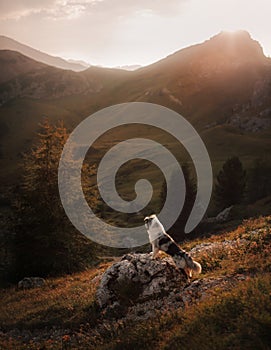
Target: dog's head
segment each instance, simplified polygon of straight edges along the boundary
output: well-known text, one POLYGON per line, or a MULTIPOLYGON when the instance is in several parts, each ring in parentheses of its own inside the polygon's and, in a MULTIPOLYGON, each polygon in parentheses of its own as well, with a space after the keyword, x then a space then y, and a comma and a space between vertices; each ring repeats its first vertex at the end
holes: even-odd
POLYGON ((151 230, 150 229, 152 226, 154 222, 154 219, 157 218, 155 214, 151 214, 153 215, 147 216, 144 218, 145 226, 147 230, 151 230))
POLYGON ((152 215, 145 217, 144 222, 145 222, 145 226, 148 232, 165 232, 163 225, 161 223, 155 214, 152 214, 152 215))

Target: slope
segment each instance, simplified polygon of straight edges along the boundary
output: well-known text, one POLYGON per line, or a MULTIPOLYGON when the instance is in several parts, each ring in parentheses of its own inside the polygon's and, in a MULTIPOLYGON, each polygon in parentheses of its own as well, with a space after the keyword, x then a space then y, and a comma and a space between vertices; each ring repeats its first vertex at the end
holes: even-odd
MULTIPOLYGON (((180 293, 179 299, 186 298, 186 302, 176 307, 169 305, 163 310, 148 308, 144 311, 153 317, 146 319, 140 312, 131 319, 122 317, 121 311, 117 313, 105 314, 103 309, 99 308, 95 299, 95 292, 103 273, 113 262, 105 262, 83 272, 58 278, 48 278, 46 285, 39 289, 21 290, 11 287, 0 291, 1 326, 0 337, 0 347, 4 349, 68 348, 85 349, 181 349, 249 349, 269 349, 270 345, 271 310, 270 295, 271 290, 270 267, 270 217, 246 221, 234 231, 191 242, 185 247, 187 251, 196 250, 196 255, 203 267, 202 276, 187 286, 186 292, 180 293)), ((123 288, 122 293, 128 293, 128 289, 123 288)))
MULTIPOLYGON (((0 85, 2 140, 2 162, 5 166, 4 177, 10 168, 9 174, 13 172, 18 161, 20 152, 31 145, 40 120, 46 115, 53 121, 63 118, 68 128, 73 128, 85 117, 102 108, 118 103, 133 101, 142 101, 161 104, 178 112, 188 119, 201 135, 209 151, 215 174, 226 159, 237 154, 248 168, 253 160, 265 155, 267 162, 271 162, 269 151, 271 146, 270 130, 271 122, 271 68, 270 59, 266 58, 259 43, 253 40, 248 33, 243 31, 233 34, 221 33, 203 43, 181 50, 150 66, 131 72, 93 67, 79 73, 63 71, 52 67, 47 67, 23 74, 0 85)), ((151 131, 147 128, 134 129, 127 127, 116 129, 101 138, 96 147, 99 151, 92 161, 97 162, 99 154, 115 142, 132 137, 151 137, 164 144, 181 160, 184 153, 176 141, 161 131, 157 130, 151 131)), ((130 188, 130 195, 133 196, 132 184, 138 163, 134 162, 130 170, 130 179, 119 186, 124 192, 130 188)), ((141 173, 158 184, 157 169, 146 167, 141 173)))
POLYGON ((37 61, 56 67, 64 69, 69 69, 75 71, 81 71, 87 68, 83 65, 76 63, 67 61, 59 57, 53 56, 50 55, 35 49, 27 45, 21 43, 11 38, 1 35, 0 38, 0 50, 11 50, 19 52, 24 55, 37 61))

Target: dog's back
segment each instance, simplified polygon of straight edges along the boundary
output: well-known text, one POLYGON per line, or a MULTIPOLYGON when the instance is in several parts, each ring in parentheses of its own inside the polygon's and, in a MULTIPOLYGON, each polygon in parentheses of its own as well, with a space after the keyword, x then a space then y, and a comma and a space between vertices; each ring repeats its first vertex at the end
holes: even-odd
POLYGON ((152 245, 153 254, 153 258, 155 257, 159 250, 163 251, 172 257, 177 267, 189 277, 192 277, 192 271, 198 274, 201 273, 201 265, 197 262, 193 260, 189 254, 180 248, 170 235, 167 234, 163 226, 155 215, 151 215, 151 216, 144 219, 145 223, 149 236, 150 242, 152 245))

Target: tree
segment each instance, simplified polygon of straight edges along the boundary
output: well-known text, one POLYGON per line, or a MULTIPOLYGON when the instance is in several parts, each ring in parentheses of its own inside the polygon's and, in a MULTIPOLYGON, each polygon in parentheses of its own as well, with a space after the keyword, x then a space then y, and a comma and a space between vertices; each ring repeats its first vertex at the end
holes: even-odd
POLYGON ((271 168, 269 164, 262 159, 255 159, 254 163, 248 178, 248 183, 247 198, 249 203, 253 203, 260 199, 265 197, 271 194, 271 177, 270 179, 271 168))
POLYGON ((217 176, 216 181, 214 192, 215 200, 219 208, 223 209, 232 205, 238 204, 242 202, 243 197, 246 184, 246 172, 243 168, 242 164, 238 157, 232 157, 227 160, 224 164, 222 168, 219 172, 217 176))
MULTIPOLYGON (((16 268, 19 278, 26 275, 38 275, 43 276, 71 272, 79 269, 85 266, 93 257, 93 253, 90 241, 77 232, 73 227, 66 216, 59 197, 58 188, 58 166, 62 150, 68 135, 62 121, 56 126, 52 126, 47 119, 40 125, 41 131, 38 135, 38 140, 37 144, 31 151, 24 155, 22 183, 16 204, 18 223, 17 223, 15 243, 16 263, 16 268)), ((88 176, 95 173, 95 168, 84 165, 82 171, 82 181, 85 185, 87 200, 95 206, 95 190, 93 194, 87 184, 88 176)))
MULTIPOLYGON (((177 242, 181 241, 185 238, 184 229, 194 204, 196 196, 196 184, 192 176, 192 171, 189 165, 186 163, 182 165, 182 169, 185 181, 185 188, 186 192, 184 205, 182 210, 174 225, 170 228, 169 232, 177 242)), ((166 199, 167 189, 166 183, 164 180, 160 194, 160 199, 162 206, 166 199)), ((171 175, 175 177, 175 174, 171 175)))

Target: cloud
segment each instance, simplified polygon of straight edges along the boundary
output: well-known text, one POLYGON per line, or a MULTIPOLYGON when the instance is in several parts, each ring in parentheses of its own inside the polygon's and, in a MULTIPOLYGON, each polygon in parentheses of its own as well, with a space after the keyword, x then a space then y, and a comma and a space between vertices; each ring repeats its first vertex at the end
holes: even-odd
POLYGON ((84 14, 90 14, 100 13, 121 16, 127 16, 145 12, 165 16, 169 14, 173 14, 179 7, 181 3, 190 0, 135 0, 55 0, 17 0, 7 1, 0 1, 0 18, 5 20, 12 19, 17 19, 35 14, 42 14, 45 18, 58 19, 68 19, 77 18, 84 14))
POLYGON ((184 12, 182 4, 193 0, 65 0, 0 0, 0 30, 2 34, 45 52, 52 54, 66 57, 81 58, 93 64, 114 65, 119 65, 136 62, 144 63, 153 61, 157 57, 161 57, 174 50, 168 38, 172 37, 170 30, 178 18, 178 14, 184 12), (155 51, 154 46, 158 43, 157 47, 162 47, 163 51, 155 51), (161 45, 161 39, 167 37, 166 42, 161 45))
POLYGON ((185 2, 190 1, 188 0, 138 0, 103 0, 99 1, 95 4, 96 10, 110 11, 112 13, 116 13, 120 15, 132 15, 141 12, 149 11, 151 13, 158 15, 162 15, 164 16, 170 14, 174 14, 175 11, 180 8, 180 5, 185 2))
POLYGON ((18 19, 21 17, 27 16, 33 13, 41 12, 42 10, 47 8, 52 7, 56 4, 56 0, 48 0, 44 1, 40 0, 15 0, 11 1, 1 1, 0 4, 0 13, 1 19, 18 19))
POLYGON ((23 17, 29 16, 33 14, 41 14, 45 17, 60 18, 71 18, 80 16, 86 10, 88 5, 95 4, 98 0, 37 0, 14 0, 10 1, 0 1, 0 17, 3 19, 19 19, 23 17))

